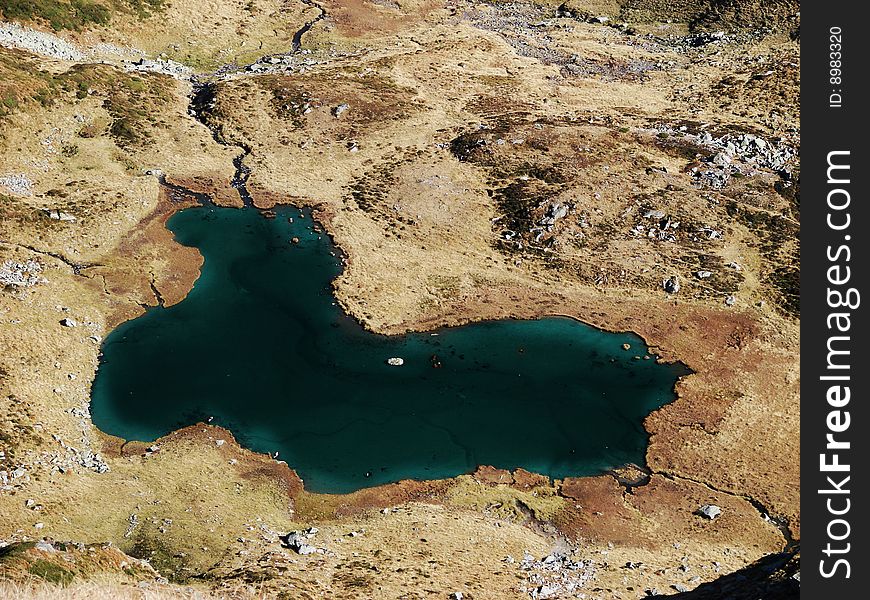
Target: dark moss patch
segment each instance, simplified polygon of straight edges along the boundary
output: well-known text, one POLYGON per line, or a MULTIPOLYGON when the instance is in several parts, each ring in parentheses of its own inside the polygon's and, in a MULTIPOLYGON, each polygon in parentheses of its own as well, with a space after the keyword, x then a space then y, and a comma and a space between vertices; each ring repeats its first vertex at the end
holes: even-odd
POLYGON ((353 138, 365 128, 388 122, 407 119, 414 110, 413 90, 399 86, 387 76, 375 73, 367 74, 361 77, 355 72, 346 73, 338 69, 330 72, 290 77, 278 75, 269 75, 256 78, 258 86, 272 95, 270 104, 278 116, 291 121, 296 128, 305 126, 304 111, 308 106, 315 108, 326 106, 332 109, 341 104, 347 103, 350 108, 336 120, 333 126, 342 130, 344 137, 353 138))
POLYGON ((29 573, 53 584, 65 586, 70 584, 75 577, 74 573, 54 563, 40 559, 36 559, 28 568, 29 573))
MULTIPOLYGON (((89 97, 100 97, 112 120, 109 126, 109 133, 122 148, 130 149, 151 143, 151 130, 160 124, 167 105, 171 100, 174 83, 171 78, 159 75, 131 75, 104 65, 75 65, 65 72, 57 75, 42 71, 24 54, 0 50, 0 98, 4 99, 0 106, 0 116, 7 115, 33 103, 49 107, 58 102, 73 104, 89 97)), ((81 137, 94 137, 102 131, 95 125, 85 125, 80 132, 81 137)), ((69 157, 74 152, 71 146, 66 152, 69 157)))
POLYGON ((354 180, 348 187, 351 196, 362 211, 379 213, 390 189, 397 182, 392 172, 400 163, 395 161, 391 161, 376 168, 366 173, 361 177, 354 180))
POLYGON ((126 553, 135 558, 147 560, 153 568, 165 575, 174 583, 187 583, 195 572, 188 567, 188 562, 183 553, 174 550, 146 530, 138 532, 130 549, 124 549, 126 553))
POLYGON ((56 31, 67 29, 72 30, 80 30, 89 25, 104 25, 108 23, 111 17, 111 11, 105 4, 89 0, 0 0, 0 9, 5 19, 13 21, 44 22, 49 24, 56 31))
POLYGON ((387 236, 393 236, 400 239, 413 227, 418 224, 414 218, 403 215, 387 205, 390 190, 395 188, 398 181, 395 171, 403 165, 409 164, 426 154, 421 151, 411 148, 403 150, 397 150, 398 158, 378 164, 365 172, 362 176, 356 178, 344 188, 356 204, 358 208, 371 215, 383 226, 387 236))
POLYGON ((105 0, 101 1, 91 0, 0 0, 0 12, 6 20, 40 23, 47 23, 54 31, 69 30, 79 31, 93 25, 107 25, 115 12, 131 13, 143 18, 147 17, 163 8, 164 0, 105 0))
POLYGON ((800 220, 800 170, 790 173, 783 173, 780 179, 775 182, 774 187, 775 191, 789 203, 789 207, 792 218, 800 220))
POLYGON ((17 542, 4 547, 0 548, 0 561, 12 559, 20 556, 25 552, 35 547, 37 542, 17 542))
MULTIPOLYGON (((553 119, 529 121, 519 113, 506 113, 490 118, 488 126, 462 132, 451 140, 448 148, 453 156, 461 162, 469 162, 487 170, 487 194, 493 199, 500 215, 492 225, 499 235, 494 245, 505 254, 520 254, 543 259, 548 268, 565 268, 563 261, 553 251, 559 243, 557 232, 551 225, 542 224, 546 211, 558 202, 564 204, 564 200, 557 200, 571 185, 583 169, 599 162, 614 143, 613 136, 600 135, 600 131, 582 127, 572 121, 553 119), (574 148, 582 145, 590 151, 579 153, 574 148)), ((576 223, 578 217, 562 218, 561 223, 576 223)), ((570 238, 572 244, 584 243, 578 238, 570 238)), ((573 211, 573 203, 567 202, 567 208, 573 211)))
MULTIPOLYGON (((526 238, 531 236, 530 230, 535 226, 535 209, 548 199, 556 196, 564 190, 569 180, 565 173, 557 166, 541 166, 526 164, 516 169, 513 180, 497 188, 499 182, 503 182, 507 173, 496 170, 490 182, 494 187, 490 190, 490 194, 495 201, 499 209, 505 216, 500 226, 516 232, 519 237, 526 238)), ((516 243, 505 246, 516 247, 516 243)))
POLYGON ((799 225, 794 221, 782 215, 771 213, 766 211, 749 209, 732 200, 725 205, 728 215, 736 219, 753 233, 756 247, 768 262, 771 270, 763 275, 763 282, 769 287, 770 299, 785 315, 797 318, 799 313, 800 276, 799 278, 800 252, 799 225))
MULTIPOLYGON (((721 256, 708 254, 695 255, 696 267, 693 271, 693 276, 700 271, 708 271, 712 274, 707 278, 698 280, 700 285, 696 285, 697 289, 696 297, 705 298, 719 297, 736 293, 745 278, 742 272, 727 266, 721 256)), ((687 256, 687 260, 691 258, 687 256)))
POLYGON ((796 317, 800 316, 800 272, 799 267, 789 266, 783 266, 774 270, 764 279, 765 283, 769 284, 774 291, 773 301, 787 313, 796 317))

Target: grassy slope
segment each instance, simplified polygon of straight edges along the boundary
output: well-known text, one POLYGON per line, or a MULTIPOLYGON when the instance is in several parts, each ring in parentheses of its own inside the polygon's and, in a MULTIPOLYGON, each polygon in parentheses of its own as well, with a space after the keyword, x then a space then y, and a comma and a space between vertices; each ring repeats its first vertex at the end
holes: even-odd
POLYGON ((56 31, 65 30, 80 30, 90 25, 107 25, 115 11, 132 12, 144 17, 162 7, 164 0, 106 0, 102 1, 92 0, 0 0, 0 10, 4 19, 21 22, 47 24, 56 31))

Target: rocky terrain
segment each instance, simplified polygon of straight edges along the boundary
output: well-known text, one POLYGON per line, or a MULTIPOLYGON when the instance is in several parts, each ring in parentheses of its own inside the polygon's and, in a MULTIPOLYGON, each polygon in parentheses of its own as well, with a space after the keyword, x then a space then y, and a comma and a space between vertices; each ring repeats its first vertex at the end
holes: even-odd
POLYGON ((44 584, 118 597, 638 598, 670 594, 701 598, 790 598, 799 583, 799 297, 799 11, 796 1, 590 0, 519 2, 315 0, 0 1, 0 329, 0 573, 11 596, 44 595, 44 584), (446 481, 405 481, 340 496, 310 493, 288 464, 242 449, 229 431, 195 424, 152 443, 128 442, 102 434, 90 423, 89 392, 103 338, 114 326, 156 304, 180 302, 197 278, 202 257, 175 243, 163 224, 176 210, 202 202, 267 209, 281 202, 310 206, 345 255, 345 272, 334 282, 335 297, 348 312, 373 331, 393 333, 492 318, 567 315, 605 329, 637 332, 666 360, 682 360, 694 373, 678 381, 676 401, 650 415, 647 461, 599 476, 552 481, 532 473, 487 468, 446 481))

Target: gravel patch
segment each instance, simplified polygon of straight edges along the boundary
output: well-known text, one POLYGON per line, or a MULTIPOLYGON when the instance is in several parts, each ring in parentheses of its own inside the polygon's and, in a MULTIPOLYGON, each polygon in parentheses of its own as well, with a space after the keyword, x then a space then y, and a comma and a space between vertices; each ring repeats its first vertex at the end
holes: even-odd
POLYGON ((33 183, 25 174, 9 174, 7 175, 0 176, 0 187, 10 193, 20 196, 31 196, 33 183))
POLYGON ((54 35, 27 28, 15 23, 0 23, 0 45, 11 48, 16 48, 26 50, 36 54, 61 60, 76 61, 83 60, 86 56, 72 44, 54 35))

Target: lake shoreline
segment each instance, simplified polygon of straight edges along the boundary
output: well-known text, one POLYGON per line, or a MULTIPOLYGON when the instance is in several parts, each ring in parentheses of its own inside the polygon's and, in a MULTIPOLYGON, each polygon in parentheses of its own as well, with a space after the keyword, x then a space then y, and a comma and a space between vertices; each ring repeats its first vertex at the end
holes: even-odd
MULTIPOLYGON (((275 216, 274 214, 263 214, 262 210, 258 211, 256 215, 254 216, 245 217, 238 225, 233 227, 238 227, 237 231, 242 231, 243 228, 242 223, 251 222, 261 223, 265 226, 270 228, 269 231, 273 231, 276 226, 283 229, 292 228, 300 229, 300 233, 296 234, 310 242, 316 239, 321 241, 314 242, 319 246, 321 244, 326 244, 325 248, 327 253, 336 258, 335 246, 331 243, 331 239, 322 240, 322 231, 317 223, 310 224, 311 213, 309 209, 301 209, 295 206, 282 206, 279 210, 280 212, 278 221, 271 223, 275 216), (288 213, 292 213, 292 217, 296 217, 296 211, 299 211, 299 218, 307 219, 304 221, 297 220, 297 224, 289 226, 280 219, 286 219, 292 222, 293 218, 287 218, 289 217, 288 213), (308 232, 309 237, 302 236, 301 230, 308 232), (306 214, 303 218, 301 210, 305 210, 306 214), (254 221, 250 221, 253 217, 254 221)), ((480 332, 489 331, 489 328, 484 326, 507 327, 514 329, 521 327, 527 329, 531 332, 533 328, 538 328, 538 325, 533 325, 533 323, 540 323, 540 327, 546 327, 550 328, 555 327, 558 322, 552 319, 565 319, 567 324, 563 327, 569 327, 568 323, 573 323, 582 324, 582 322, 575 318, 570 318, 565 315, 557 317, 550 317, 544 316, 534 319, 486 319, 481 322, 469 323, 466 325, 467 327, 476 326, 482 326, 486 327, 480 332)), ((427 340, 426 343, 434 343, 439 346, 442 342, 449 343, 450 338, 465 333, 465 328, 461 326, 442 326, 444 325, 426 331, 432 333, 439 333, 443 336, 437 339, 437 341, 427 341, 434 339, 430 337, 421 338, 415 334, 419 332, 409 331, 404 334, 393 333, 388 335, 380 333, 376 334, 376 339, 383 340, 392 344, 394 343, 405 344, 410 342, 415 339, 427 340)), ((638 338, 629 332, 620 334, 620 339, 614 339, 612 343, 613 347, 608 350, 604 349, 604 352, 612 352, 614 357, 619 357, 620 365, 619 369, 628 368, 632 363, 631 359, 629 359, 630 353, 626 353, 625 349, 617 350, 617 347, 624 345, 626 336, 631 337, 631 345, 638 347, 638 342, 643 346, 643 341, 638 339, 638 338)), ((554 477, 571 476, 594 475, 600 474, 606 472, 612 468, 620 468, 624 465, 631 462, 638 462, 642 460, 642 457, 637 457, 629 460, 612 462, 607 467, 585 468, 574 472, 556 475, 551 472, 554 477)), ((203 224, 197 227, 202 227, 202 233, 198 235, 208 235, 207 232, 218 226, 217 222, 212 224, 213 219, 206 216, 213 210, 228 210, 225 208, 216 208, 212 209, 207 206, 205 207, 195 207, 209 212, 203 213, 199 213, 201 221, 189 215, 191 219, 198 223, 202 223, 203 224)), ((322 255, 326 261, 332 263, 337 272, 333 273, 331 269, 329 274, 325 276, 329 286, 334 290, 334 281, 340 276, 341 260, 330 259, 325 257, 325 252, 321 249, 314 252, 323 253, 322 255)), ((335 310, 341 319, 346 319, 350 322, 354 323, 355 326, 359 326, 360 331, 368 331, 360 326, 358 321, 353 319, 352 315, 347 315, 339 306, 335 310)), ((594 332, 594 336, 590 340, 590 344, 592 339, 596 340, 594 344, 599 344, 605 339, 598 334, 606 333, 599 329, 589 328, 590 333, 594 332)), ((331 492, 330 488, 334 487, 334 484, 328 484, 322 483, 318 483, 314 489, 320 491, 327 493, 331 492)), ((674 382, 668 386, 667 394, 668 393, 671 399, 665 401, 666 404, 674 400, 676 396, 675 392, 676 386, 674 382)), ((482 464, 495 464, 489 461, 477 462, 466 467, 470 472, 482 464)), ((185 242, 180 242, 177 233, 174 237, 174 243, 183 245, 187 244, 191 250, 196 250, 190 244, 189 240, 185 242)), ((645 373, 647 372, 651 373, 652 364, 643 365, 639 362, 637 367, 646 367, 640 370, 645 373)), ((236 213, 231 211, 231 212, 224 213, 224 218, 227 219, 232 218, 232 221, 227 221, 227 223, 235 222, 235 218, 233 217, 236 213)), ((110 331, 110 335, 107 336, 104 342, 103 351, 108 352, 105 345, 112 341, 113 337, 110 331)), ((524 461, 520 460, 516 462, 512 461, 507 461, 512 468, 522 465, 524 461)), ((249 236, 256 234, 249 234, 240 233, 240 240, 247 240, 254 239, 249 236)), ((681 373, 673 372, 676 377, 675 382, 679 380, 680 377, 685 377, 688 373, 679 372, 681 373)), ((289 249, 295 247, 290 245, 288 240, 287 245, 287 251, 293 253, 292 256, 298 256, 295 254, 298 250, 291 250, 289 249)), ((632 403, 625 404, 624 406, 620 403, 620 411, 629 409, 632 405, 632 403)), ((262 449, 263 443, 260 441, 251 445, 252 449, 258 447, 262 449)), ((271 243, 266 240, 272 239, 269 237, 262 238, 266 244, 275 244, 274 238, 271 243)), ((552 338, 553 343, 554 342, 562 337, 561 336, 568 333, 567 329, 563 334, 559 334, 559 337, 552 338)), ((660 401, 656 401, 655 407, 651 410, 658 410, 661 406, 660 401)), ((207 411, 212 410, 204 406, 195 409, 196 411, 203 410, 207 411)), ((474 354, 481 356, 489 353, 482 350, 474 354)), ((456 471, 455 467, 450 467, 448 471, 460 473, 465 471, 456 471)), ((153 434, 146 437, 148 438, 136 437, 136 439, 154 439, 153 434)), ((644 391, 644 397, 648 393, 652 394, 654 388, 650 388, 649 391, 644 391)), ((619 394, 620 387, 617 387, 610 391, 619 394)), ((200 269, 200 276, 194 281, 200 281, 202 277, 202 266, 200 269)), ((222 234, 220 239, 225 240, 229 240, 226 234, 222 234)), ((416 476, 411 478, 423 480, 428 478, 425 477, 416 476)), ((264 274, 263 277, 264 277, 263 281, 267 281, 272 278, 264 274)), ((141 361, 136 361, 138 371, 142 363, 141 361)), ((371 486, 361 482, 358 485, 365 487, 369 487, 371 486)), ((529 338, 527 342, 534 344, 533 340, 538 338, 529 338)), ((94 385, 96 391, 99 381, 99 376, 94 385)), ((194 314, 207 314, 200 311, 194 311, 194 314)), ((95 421, 98 421, 104 417, 95 416, 95 421)), ((682 366, 672 362, 671 366, 674 367, 682 366)), ((522 339, 518 339, 517 342, 524 346, 522 339)), ((525 363, 528 360, 534 360, 528 356, 523 362, 525 363)), ((586 454, 581 454, 578 450, 578 460, 580 456, 586 456, 586 454)), ((557 471, 564 471, 565 466, 557 469, 557 471)), ((645 410, 641 416, 643 420, 643 416, 649 413, 645 410)), ((664 363, 656 361, 656 365, 660 364, 664 367, 664 363)), ((633 359, 640 360, 641 356, 635 356, 633 359)), ((252 242, 246 241, 243 243, 247 246, 252 242)), ((218 217, 218 222, 223 222, 224 219, 218 217)), ((616 359, 611 357, 610 362, 613 363, 616 359)), ((179 215, 183 213, 177 211, 174 215, 179 215)), ((541 423, 541 428, 545 429, 545 424, 541 423)), ((621 377, 617 377, 614 381, 621 380, 621 377)), ((166 214, 162 222, 166 223, 166 214)), ((98 392, 94 391, 93 393, 95 398, 98 392)), ((275 233, 271 233, 266 236, 273 236, 275 233)), ((303 241, 301 248, 305 246, 304 239, 303 241)), ((471 331, 478 331, 478 329, 468 331, 469 335, 471 331)), ((631 367, 631 371, 635 371, 635 367, 631 367)), ((405 477, 399 476, 398 479, 404 479, 405 477)), ((336 307, 336 301, 331 304, 336 307)), ((288 237, 289 241, 289 234, 282 234, 288 237)), ((665 372, 666 371, 661 371, 663 377, 665 372)), ((648 360, 650 355, 645 355, 648 360)), ((457 363, 453 363, 457 366, 461 366, 457 363)), ((242 434, 241 429, 237 433, 242 434)), ((373 483, 370 485, 378 485, 377 483, 373 483)), ((641 349, 642 355, 645 350, 641 349)), ((255 236, 256 240, 261 238, 255 236)), ((601 447, 605 448, 608 446, 604 445, 601 447)), ((228 424, 227 427, 231 427, 233 426, 228 424)), ((222 244, 226 246, 226 241, 222 244)), ((198 243, 194 242, 194 244, 198 246, 198 243)), ((118 358, 117 353, 114 358, 118 358)), ((567 455, 565 455, 565 460, 567 460, 567 455)), ((150 406, 151 402, 146 403, 150 406)), ((226 227, 226 225, 221 225, 222 227, 226 227)), ((213 247, 212 252, 216 250, 213 247)), ((156 316, 152 315, 154 318, 158 318, 156 316)), ((597 345, 593 347, 598 349, 597 345)), ((102 402, 107 402, 107 400, 103 400, 102 402)), ((209 302, 212 301, 210 296, 209 302)), ((166 308, 171 309, 168 305, 166 308)), ((583 332, 582 329, 577 331, 583 332)), ((615 450, 611 450, 610 452, 617 451, 615 450)), ((292 275, 289 279, 293 279, 292 275)), ((461 375, 460 371, 457 375, 461 375)), ((638 427, 640 427, 640 423, 638 423, 638 427)), ((573 449, 570 454, 573 454, 573 449)), ((589 452, 589 449, 584 452, 589 452)), ((656 373, 658 367, 656 366, 656 373)), ((102 375, 102 368, 100 375, 102 375)), ((127 380, 125 377, 123 381, 127 380)), ((573 404, 565 406, 572 406, 573 404)), ((151 322, 154 322, 153 318, 151 322)), ((630 410, 634 410, 632 407, 630 410)), ((243 438, 247 435, 246 433, 243 438)), ((582 337, 578 339, 583 339, 582 337)), ((633 394, 628 395, 633 396, 633 394)), ((177 304, 178 302, 173 303, 177 304)), ((114 351, 118 352, 119 350, 114 351)), ((597 352, 598 350, 593 351, 597 352)))

